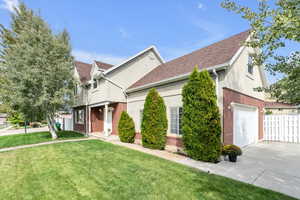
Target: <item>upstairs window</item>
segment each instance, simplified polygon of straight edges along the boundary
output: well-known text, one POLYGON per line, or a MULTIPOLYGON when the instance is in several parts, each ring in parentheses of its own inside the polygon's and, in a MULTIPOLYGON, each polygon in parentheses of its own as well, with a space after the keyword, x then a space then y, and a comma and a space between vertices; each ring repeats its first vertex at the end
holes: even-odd
POLYGON ((253 74, 254 62, 253 57, 254 56, 250 55, 248 57, 248 73, 252 75, 253 74))
POLYGON ((94 89, 97 88, 98 84, 97 79, 93 79, 93 87, 94 89))
POLYGON ((171 133, 180 135, 182 134, 181 125, 182 111, 182 107, 171 107, 170 110, 170 119, 171 125, 170 123, 171 129, 171 133))

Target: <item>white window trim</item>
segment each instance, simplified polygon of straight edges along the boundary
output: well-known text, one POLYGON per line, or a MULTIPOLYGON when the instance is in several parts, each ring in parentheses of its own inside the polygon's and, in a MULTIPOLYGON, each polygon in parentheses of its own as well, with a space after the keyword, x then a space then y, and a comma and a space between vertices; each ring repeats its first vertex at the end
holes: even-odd
POLYGON ((183 134, 180 134, 180 119, 179 115, 180 111, 180 107, 182 110, 182 106, 172 106, 172 108, 171 106, 169 110, 170 112, 170 135, 182 136, 181 135, 183 134), (174 133, 172 130, 172 109, 176 109, 176 114, 179 116, 176 116, 176 124, 177 128, 176 126, 177 133, 174 133))

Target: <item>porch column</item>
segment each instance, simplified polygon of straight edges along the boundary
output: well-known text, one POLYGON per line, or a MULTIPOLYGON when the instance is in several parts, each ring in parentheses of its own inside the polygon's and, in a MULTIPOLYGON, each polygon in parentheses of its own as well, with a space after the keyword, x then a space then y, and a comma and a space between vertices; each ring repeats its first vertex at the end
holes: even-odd
POLYGON ((104 134, 105 136, 109 136, 108 127, 108 103, 105 104, 104 113, 104 134))

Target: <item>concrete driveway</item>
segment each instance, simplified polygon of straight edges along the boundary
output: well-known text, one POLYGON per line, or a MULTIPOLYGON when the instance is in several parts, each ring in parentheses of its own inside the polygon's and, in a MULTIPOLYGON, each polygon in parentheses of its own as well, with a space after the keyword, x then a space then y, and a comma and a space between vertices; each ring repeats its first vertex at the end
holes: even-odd
MULTIPOLYGON (((9 130, 0 130, 0 136, 8 135, 23 134, 25 133, 25 130, 23 129, 13 129, 9 130)), ((43 127, 39 128, 29 128, 27 129, 27 133, 31 133, 38 132, 48 131, 48 127, 43 127)))
POLYGON ((243 155, 239 157, 237 163, 222 162, 213 167, 209 167, 213 173, 219 174, 225 176, 262 187, 283 193, 300 199, 300 144, 282 143, 269 143, 265 142, 264 143, 260 143, 248 147, 243 150, 243 155))

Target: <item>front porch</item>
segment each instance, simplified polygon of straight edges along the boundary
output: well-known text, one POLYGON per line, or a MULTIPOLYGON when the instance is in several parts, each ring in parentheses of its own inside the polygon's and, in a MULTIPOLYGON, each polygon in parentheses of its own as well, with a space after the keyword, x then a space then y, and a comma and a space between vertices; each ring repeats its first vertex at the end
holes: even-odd
POLYGON ((118 124, 122 111, 126 111, 126 103, 114 102, 106 102, 106 103, 95 105, 91 105, 88 107, 90 115, 89 116, 89 135, 102 136, 117 135, 118 133, 118 124))

